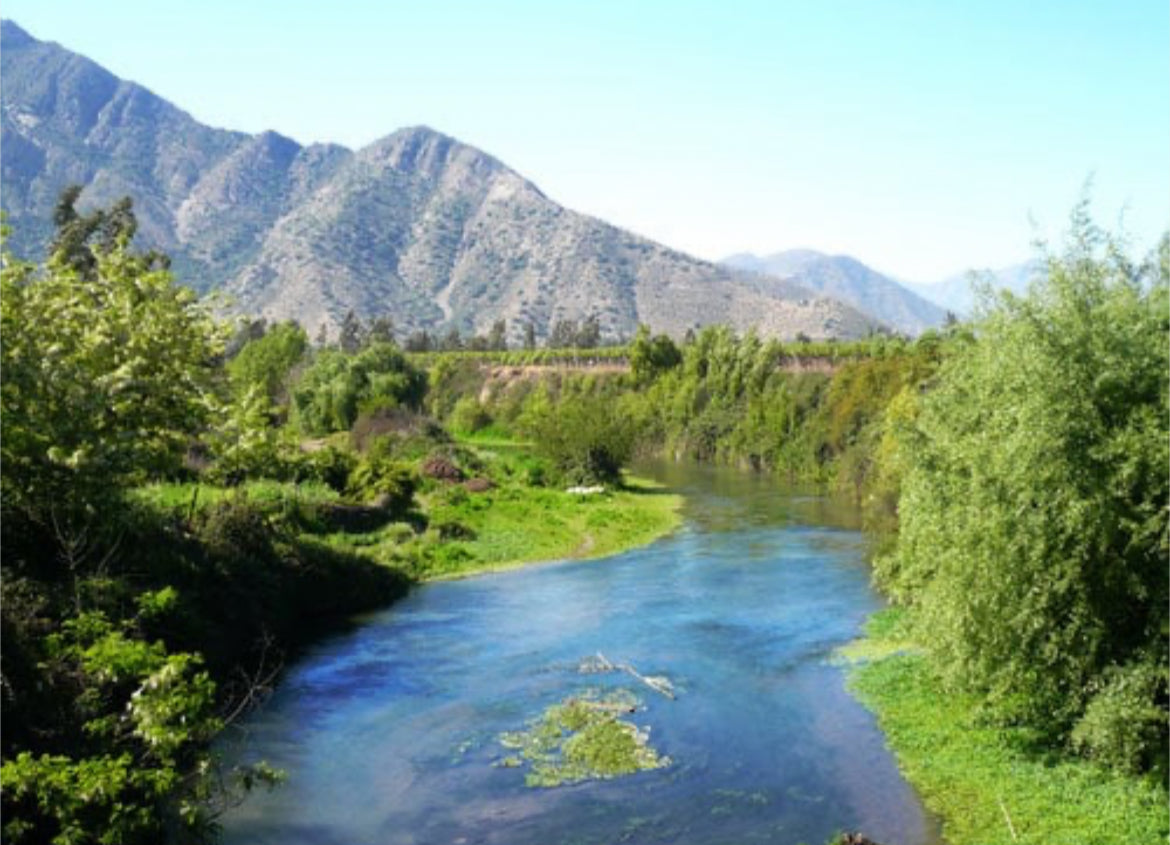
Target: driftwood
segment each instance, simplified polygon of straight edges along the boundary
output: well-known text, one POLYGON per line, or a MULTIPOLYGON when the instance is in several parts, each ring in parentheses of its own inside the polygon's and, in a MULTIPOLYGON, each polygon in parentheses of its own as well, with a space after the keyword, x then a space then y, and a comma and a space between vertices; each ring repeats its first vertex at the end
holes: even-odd
POLYGON ((628 674, 656 692, 672 700, 676 698, 673 686, 668 678, 657 676, 644 676, 628 663, 612 663, 602 653, 598 652, 586 671, 605 672, 619 671, 628 674))
POLYGON ((878 845, 880 844, 859 833, 844 833, 835 845, 878 845))

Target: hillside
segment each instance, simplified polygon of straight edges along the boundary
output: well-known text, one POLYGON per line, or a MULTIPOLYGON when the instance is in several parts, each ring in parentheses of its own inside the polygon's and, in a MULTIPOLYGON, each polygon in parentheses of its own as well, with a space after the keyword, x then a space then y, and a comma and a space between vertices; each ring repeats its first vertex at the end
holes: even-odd
POLYGON ((766 292, 772 290, 775 278, 783 279, 853 306, 901 332, 915 336, 928 328, 939 326, 945 321, 946 313, 944 309, 889 277, 848 256, 832 256, 811 250, 790 250, 761 257, 748 253, 727 257, 722 263, 730 267, 763 275, 757 282, 758 289, 766 292))
POLYGON ((333 331, 351 308, 362 318, 390 315, 399 331, 452 325, 479 332, 504 317, 515 340, 528 322, 543 337, 558 320, 598 315, 604 336, 630 336, 640 321, 677 336, 694 327, 720 322, 779 336, 855 337, 876 325, 858 310, 789 281, 770 280, 696 259, 556 204, 526 179, 490 155, 424 126, 399 130, 359 150, 320 144, 305 147, 272 131, 253 136, 208 127, 136 83, 123 81, 84 57, 34 38, 9 20, 0 30, 0 143, 3 147, 1 203, 15 232, 12 246, 18 253, 38 257, 47 242, 53 203, 70 182, 85 185, 81 206, 104 205, 125 194, 133 198, 140 225, 140 244, 169 252, 180 281, 204 293, 221 290, 234 311, 276 319, 296 318, 313 333, 324 323, 333 331))

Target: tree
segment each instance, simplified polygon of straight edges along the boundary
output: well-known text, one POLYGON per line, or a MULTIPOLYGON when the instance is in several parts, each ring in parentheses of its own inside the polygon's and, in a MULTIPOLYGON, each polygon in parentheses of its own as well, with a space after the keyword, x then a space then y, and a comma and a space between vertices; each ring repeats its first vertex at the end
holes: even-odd
POLYGON ((621 484, 621 468, 629 461, 633 450, 633 439, 631 427, 616 414, 611 404, 593 401, 587 396, 567 395, 554 402, 547 395, 533 402, 528 410, 523 425, 536 444, 537 451, 551 462, 567 484, 621 484))
MULTIPOLYGON (((87 280, 93 280, 96 274, 99 255, 111 253, 119 243, 129 243, 137 231, 137 222, 132 210, 132 200, 128 197, 122 198, 108 209, 96 209, 84 215, 75 210, 82 191, 82 186, 73 185, 64 189, 55 207, 53 216, 56 232, 49 251, 53 263, 72 270, 87 280)), ((145 269, 167 269, 170 261, 166 256, 152 250, 136 254, 136 259, 143 263, 145 269)))
POLYGON ((630 364, 635 383, 642 385, 650 383, 662 373, 679 365, 682 361, 682 353, 667 334, 659 334, 651 339, 649 326, 641 324, 638 328, 635 338, 630 347, 630 364))
POLYGON ((120 204, 118 237, 108 250, 103 242, 63 245, 40 270, 4 252, 0 284, 0 315, 3 416, 2 445, 4 505, 44 513, 102 501, 121 486, 175 470, 190 439, 199 432, 214 405, 215 364, 223 352, 224 333, 187 288, 179 287, 152 256, 133 252, 128 241, 133 228, 128 204, 120 204), (92 268, 78 256, 87 251, 93 258, 92 268))
POLYGON ((567 319, 561 319, 556 322, 546 341, 547 348, 554 349, 565 349, 572 348, 576 342, 578 333, 576 321, 567 319))
POLYGON ((1072 735, 1087 751, 1108 761, 1165 759, 1166 727, 1168 477, 1170 455, 1167 334, 1170 327, 1170 243, 1164 237, 1157 258, 1137 266, 1125 257, 1122 245, 1091 224, 1083 204, 1077 208, 1065 252, 1046 256, 1047 272, 1025 299, 1002 293, 943 366, 915 421, 907 424, 900 446, 909 457, 900 498, 901 532, 895 553, 878 561, 877 576, 899 601, 916 606, 922 631, 948 684, 985 694, 989 712, 1031 726, 1056 739, 1072 735), (1143 750, 1126 743, 1135 726, 1148 737, 1143 750))
POLYGON ((373 318, 365 335, 365 343, 391 343, 395 342, 393 320, 388 316, 383 315, 373 318))
POLYGON ((536 337, 535 328, 532 322, 528 322, 525 326, 524 333, 524 348, 527 350, 531 350, 535 349, 537 344, 536 337))
POLYGON ((503 319, 499 319, 494 322, 488 335, 487 340, 487 344, 489 349, 497 351, 502 351, 507 349, 507 322, 503 319))
POLYGON ((343 320, 339 334, 339 346, 342 351, 351 354, 356 353, 362 346, 364 342, 364 333, 361 321, 356 315, 354 311, 350 310, 343 320))
POLYGON ((415 331, 408 336, 404 344, 405 350, 411 352, 425 352, 432 351, 435 347, 435 342, 431 335, 424 329, 415 331))
POLYGON ((351 356, 337 350, 327 350, 319 354, 294 387, 292 394, 296 418, 303 433, 317 435, 350 429, 359 413, 400 406, 418 409, 426 392, 426 376, 410 364, 401 350, 392 344, 376 343, 351 356))
POLYGON ((599 319, 594 315, 590 315, 582 323, 576 335, 575 344, 578 348, 585 349, 591 349, 596 347, 600 344, 601 336, 601 329, 599 319))
POLYGON ((464 348, 464 344, 458 327, 452 326, 444 336, 439 344, 439 348, 445 351, 456 351, 464 348))
POLYGON ((251 390, 257 390, 273 405, 282 404, 286 398, 286 382, 293 367, 301 361, 308 349, 308 339, 303 329, 294 320, 278 324, 259 337, 248 342, 226 366, 233 393, 236 398, 241 398, 251 390))

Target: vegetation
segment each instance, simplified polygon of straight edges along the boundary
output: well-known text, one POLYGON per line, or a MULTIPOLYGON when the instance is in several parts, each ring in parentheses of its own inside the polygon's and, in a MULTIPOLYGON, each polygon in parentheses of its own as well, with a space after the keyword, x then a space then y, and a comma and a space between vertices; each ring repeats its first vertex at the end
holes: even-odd
POLYGON ((1148 779, 1050 753, 1036 754, 1032 732, 1025 727, 990 723, 982 695, 953 692, 942 686, 927 656, 904 653, 907 624, 904 611, 886 611, 873 618, 859 651, 879 656, 871 662, 863 662, 851 670, 851 686, 861 700, 878 713, 880 724, 907 777, 915 785, 930 809, 944 819, 944 836, 954 845, 1010 845, 1014 843, 1091 842, 1100 845, 1124 845, 1165 840, 1168 832, 1165 791, 1148 779))
POLYGON ((1095 228, 1080 210, 1066 253, 1049 257, 1047 275, 1024 300, 1005 296, 952 352, 914 414, 894 432, 906 465, 899 502, 900 530, 896 548, 878 562, 878 581, 897 600, 914 609, 918 635, 928 647, 945 688, 979 695, 988 717, 1002 724, 1029 727, 1039 743, 1064 744, 1121 770, 1166 772, 1167 723, 1168 489, 1170 422, 1166 385, 1170 318, 1170 248, 1164 240, 1158 260, 1135 266, 1126 260, 1118 246, 1095 228))
POLYGON ((649 745, 648 735, 618 715, 637 711, 639 700, 626 690, 617 689, 606 694, 588 693, 567 699, 550 707, 524 731, 506 733, 500 737, 500 743, 506 749, 517 752, 501 759, 497 765, 507 768, 530 766, 524 781, 528 786, 547 788, 590 780, 612 778, 670 766, 670 759, 660 755, 649 745))
MULTIPOLYGON (((278 779, 266 766, 221 773, 207 751, 210 737, 254 702, 286 651, 328 619, 388 602, 413 582, 549 559, 599 556, 655 538, 676 525, 679 498, 624 474, 639 453, 722 462, 853 492, 878 540, 877 582, 903 610, 876 620, 869 640, 843 656, 870 661, 856 672, 859 692, 879 713, 910 775, 951 822, 955 841, 996 841, 1004 818, 1022 842, 1092 831, 1102 843, 1164 836, 1168 689, 1168 529, 1170 244, 1140 265, 1078 212, 1070 245, 1028 297, 991 301, 982 320, 909 341, 881 336, 853 344, 786 344, 711 326, 679 343, 642 327, 628 347, 507 350, 505 324, 470 349, 405 354, 393 341, 393 325, 346 318, 337 346, 312 348, 297 324, 247 323, 231 335, 169 278, 164 257, 132 250, 135 222, 128 202, 80 216, 68 194, 58 210, 55 254, 40 268, 5 254, 0 289, 2 591, 4 728, 0 782, 7 841, 154 843, 168 834, 209 835, 218 809, 241 789, 278 779)), ((665 764, 603 698, 562 702, 537 722, 519 747, 538 786, 665 764)), ((595 345, 595 323, 561 329, 566 344, 595 345)))
POLYGON ((126 203, 81 229, 67 196, 56 251, 43 269, 22 263, 5 252, 0 280, 3 383, 2 491, 4 760, 0 774, 6 842, 157 842, 167 830, 201 834, 211 830, 216 810, 236 789, 275 779, 265 766, 220 773, 208 753, 207 741, 269 677, 276 650, 304 634, 307 619, 382 603, 403 590, 401 577, 352 556, 304 545, 281 524, 234 500, 200 514, 163 515, 140 508, 127 495, 144 480, 183 473, 183 455, 224 406, 218 360, 224 335, 188 292, 174 286, 157 257, 132 252, 133 218, 126 203), (239 667, 249 684, 228 683, 239 667))

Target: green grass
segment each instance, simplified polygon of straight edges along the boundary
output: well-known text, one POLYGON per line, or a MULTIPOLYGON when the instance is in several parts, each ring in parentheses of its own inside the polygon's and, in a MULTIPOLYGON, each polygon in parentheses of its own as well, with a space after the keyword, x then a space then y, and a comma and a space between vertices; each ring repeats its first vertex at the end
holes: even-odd
POLYGON ((155 483, 138 488, 130 494, 135 501, 162 510, 200 511, 223 500, 234 497, 240 497, 264 507, 278 508, 287 504, 312 504, 333 503, 340 500, 340 496, 326 485, 318 482, 305 482, 297 483, 266 480, 256 480, 231 488, 198 483, 155 483))
POLYGON ((681 497, 665 492, 648 481, 630 478, 625 488, 591 496, 576 496, 559 490, 511 484, 480 493, 468 493, 457 487, 436 490, 424 497, 423 508, 428 515, 430 527, 423 535, 413 536, 406 525, 392 524, 369 534, 333 534, 325 539, 331 545, 352 550, 402 570, 418 580, 438 580, 512 568, 539 561, 603 557, 653 541, 678 526, 681 497), (443 530, 465 535, 465 539, 444 539, 443 530))
POLYGON ((902 652, 883 657, 884 643, 906 645, 899 613, 884 612, 869 629, 870 646, 861 646, 870 655, 851 669, 850 683, 855 693, 876 715, 907 779, 915 786, 929 808, 944 819, 944 834, 950 845, 1127 845, 1166 842, 1169 827, 1166 790, 1142 778, 1115 774, 1083 760, 1038 755, 1017 731, 981 723, 977 699, 940 690, 923 655, 902 652))

